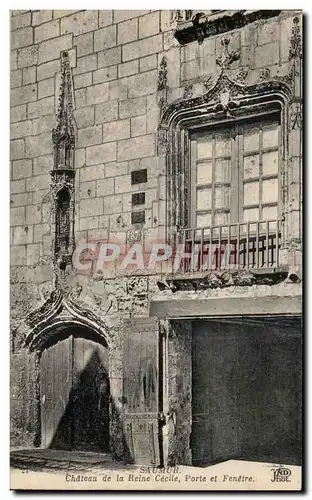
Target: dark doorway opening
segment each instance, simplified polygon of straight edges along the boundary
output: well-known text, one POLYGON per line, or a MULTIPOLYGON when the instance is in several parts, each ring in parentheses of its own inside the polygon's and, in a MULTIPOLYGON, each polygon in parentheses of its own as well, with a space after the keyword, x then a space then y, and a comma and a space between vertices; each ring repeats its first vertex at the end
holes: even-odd
POLYGON ((302 385, 302 358, 301 323, 299 318, 266 318, 204 320, 193 321, 192 352, 192 432, 191 441, 193 465, 202 465, 214 463, 230 459, 238 459, 299 465, 301 461, 302 385))
POLYGON ((41 435, 41 446, 45 448, 100 452, 109 452, 109 408, 110 394, 108 364, 108 346, 93 339, 92 333, 78 328, 68 330, 58 337, 57 342, 53 341, 46 345, 40 360, 41 435))

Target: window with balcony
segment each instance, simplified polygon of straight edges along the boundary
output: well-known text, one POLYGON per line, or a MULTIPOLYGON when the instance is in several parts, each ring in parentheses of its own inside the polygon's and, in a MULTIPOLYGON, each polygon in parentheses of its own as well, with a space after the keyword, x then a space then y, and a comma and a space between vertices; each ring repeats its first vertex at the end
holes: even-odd
POLYGON ((278 252, 280 236, 279 211, 280 185, 280 125, 278 115, 264 120, 247 120, 226 126, 210 129, 204 128, 190 133, 189 198, 190 203, 188 229, 184 230, 185 247, 194 254, 192 261, 187 264, 194 270, 244 268, 252 268, 256 269, 274 267, 278 266, 278 252))

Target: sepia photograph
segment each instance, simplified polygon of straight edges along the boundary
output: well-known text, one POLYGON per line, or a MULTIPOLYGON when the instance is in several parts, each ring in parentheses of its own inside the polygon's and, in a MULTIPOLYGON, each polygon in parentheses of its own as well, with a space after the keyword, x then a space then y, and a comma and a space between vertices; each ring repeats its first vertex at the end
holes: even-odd
POLYGON ((303 367, 302 283, 303 115, 303 12, 299 10, 14 10, 6 11, 10 27, 10 461, 10 490, 300 491, 302 487, 303 367))

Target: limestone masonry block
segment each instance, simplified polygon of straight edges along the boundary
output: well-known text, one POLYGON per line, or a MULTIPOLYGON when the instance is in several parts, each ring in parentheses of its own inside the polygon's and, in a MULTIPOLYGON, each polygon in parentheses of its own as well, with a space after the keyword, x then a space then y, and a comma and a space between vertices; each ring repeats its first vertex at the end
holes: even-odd
POLYGON ((66 17, 61 18, 61 34, 73 33, 74 35, 78 35, 98 29, 98 10, 86 10, 66 17))
POLYGON ((117 79, 117 66, 109 66, 111 67, 103 68, 93 72, 93 83, 95 84, 99 83, 113 80, 117 79))
POLYGON ((32 15, 32 25, 35 26, 45 23, 51 20, 52 20, 52 10, 38 10, 40 11, 33 12, 32 15))
POLYGON ((113 12, 114 18, 114 22, 117 23, 143 15, 149 12, 148 10, 114 10, 113 12))
POLYGON ((157 56, 156 54, 152 54, 154 55, 147 56, 139 59, 139 68, 140 72, 144 72, 149 71, 153 69, 157 68, 157 56))
POLYGON ((104 199, 104 214, 109 214, 118 213, 122 212, 122 196, 120 195, 115 195, 113 196, 105 196, 104 199))
POLYGON ((53 155, 46 155, 34 159, 33 164, 33 175, 35 176, 43 174, 47 174, 52 170, 53 166, 53 155))
POLYGON ((10 222, 11 226, 17 226, 25 224, 26 218, 26 216, 25 207, 11 207, 10 212, 10 222))
POLYGON ((99 28, 107 26, 113 23, 113 11, 111 10, 99 10, 99 28))
POLYGON ((109 84, 107 83, 101 83, 87 88, 87 104, 89 105, 96 104, 110 100, 109 99, 109 84))
POLYGON ((39 262, 40 258, 40 244, 28 244, 30 245, 26 245, 26 265, 33 265, 39 262))
POLYGON ((84 182, 80 183, 79 192, 80 199, 96 197, 96 182, 94 181, 87 181, 89 182, 84 182))
POLYGON ((32 134, 32 123, 29 119, 29 121, 24 121, 13 123, 11 124, 10 129, 10 138, 12 139, 16 139, 22 137, 28 136, 32 134))
POLYGON ((20 179, 22 180, 11 180, 10 183, 10 193, 13 194, 25 192, 25 189, 26 183, 25 179, 20 179))
POLYGON ((157 80, 157 74, 156 70, 147 72, 135 75, 128 77, 128 83, 129 89, 128 96, 129 98, 142 96, 143 95, 153 94, 156 90, 157 80))
POLYGON ((11 48, 13 49, 27 46, 32 44, 33 42, 33 28, 31 27, 24 27, 11 33, 11 48))
POLYGON ((31 205, 32 201, 32 194, 30 193, 21 193, 17 194, 12 194, 10 198, 10 203, 12 207, 24 206, 31 205))
POLYGON ((31 177, 32 173, 32 160, 16 160, 18 161, 13 161, 13 179, 19 179, 29 177, 31 177))
POLYGON ((260 46, 257 47, 255 53, 255 64, 257 68, 270 66, 279 63, 279 44, 276 42, 272 43, 260 46))
POLYGON ((54 96, 50 96, 50 97, 45 98, 29 104, 28 107, 28 118, 36 118, 50 114, 54 114, 55 110, 55 103, 54 96))
POLYGON ((125 118, 132 117, 144 114, 146 113, 146 98, 144 97, 140 97, 132 99, 131 99, 119 102, 119 118, 125 118))
MULTIPOLYGON (((22 49, 18 49, 17 54, 17 66, 20 68, 36 65, 38 62, 39 50, 37 44, 36 46, 32 46, 26 47, 22 49)), ((12 69, 14 69, 13 66, 12 69)))
POLYGON ((26 224, 37 224, 42 222, 41 219, 42 214, 41 211, 41 207, 40 205, 36 205, 34 206, 27 206, 26 209, 26 224))
POLYGON ((87 72, 89 73, 85 73, 75 76, 74 77, 74 88, 77 89, 90 86, 92 85, 92 72, 87 72))
POLYGON ((36 66, 31 66, 29 67, 23 68, 22 73, 23 71, 23 85, 27 85, 36 82, 37 70, 36 66))
POLYGON ((91 55, 80 57, 77 58, 77 64, 75 68, 73 70, 73 75, 77 75, 82 73, 86 73, 97 69, 97 56, 98 55, 95 54, 91 55))
POLYGON ((46 41, 39 43, 39 64, 59 58, 61 51, 68 50, 72 47, 72 35, 70 34, 46 41))
POLYGON ((16 140, 11 140, 10 143, 10 159, 13 160, 21 159, 25 157, 25 144, 24 139, 18 139, 16 140))
MULTIPOLYGON (((94 125, 94 119, 95 111, 93 106, 89 106, 91 107, 85 107, 81 109, 77 110, 76 109, 74 114, 77 125, 77 127, 82 129, 94 125)), ((80 145, 77 146, 80 147, 80 145)))
POLYGON ((37 79, 38 81, 55 76, 56 73, 60 72, 60 58, 57 58, 59 59, 53 61, 42 64, 37 67, 37 79))
POLYGON ((99 226, 98 216, 93 216, 95 217, 81 217, 79 221, 79 226, 81 231, 82 230, 97 229, 99 226))
POLYGON ((105 164, 105 177, 115 177, 127 174, 128 170, 128 162, 122 162, 118 163, 116 162, 113 162, 105 164))
POLYGON ((15 226, 13 229, 13 244, 16 245, 21 245, 34 242, 33 241, 33 226, 15 226))
POLYGON ((99 165, 88 167, 83 167, 80 172, 81 180, 81 182, 83 182, 100 179, 100 178, 104 178, 104 166, 105 165, 101 164, 99 165))
POLYGON ((55 90, 55 82, 54 78, 50 78, 42 81, 38 83, 38 99, 41 99, 46 97, 53 96, 54 98, 55 90))
POLYGON ((27 12, 11 18, 11 29, 12 31, 17 29, 31 25, 31 12, 27 12))
POLYGON ((21 104, 26 103, 37 100, 37 85, 35 84, 30 84, 32 85, 28 85, 16 88, 11 89, 10 98, 12 107, 21 104))
POLYGON ((31 157, 42 156, 53 152, 52 138, 50 133, 46 133, 35 136, 26 137, 26 156, 31 157))
POLYGON ((45 189, 48 185, 49 187, 50 177, 48 174, 41 174, 43 175, 34 176, 30 178, 27 179, 26 184, 26 190, 29 191, 38 191, 42 189, 45 189))
POLYGON ((134 19, 122 22, 117 25, 118 35, 118 45, 126 44, 127 43, 138 39, 138 20, 139 19, 135 18, 134 19))
POLYGON ((91 54, 93 51, 93 32, 89 32, 89 33, 84 34, 74 37, 73 45, 77 47, 77 57, 86 56, 84 55, 91 54))
POLYGON ((85 128, 81 130, 78 130, 78 147, 82 147, 94 145, 99 144, 102 142, 102 126, 100 125, 96 125, 96 126, 85 128))
POLYGON ((14 71, 11 71, 10 86, 12 88, 18 87, 22 85, 22 69, 18 69, 14 71))
POLYGON ((139 71, 139 61, 137 60, 134 60, 118 65, 118 77, 120 78, 138 73, 139 71))
POLYGON ((105 178, 107 179, 102 179, 97 181, 96 186, 96 190, 97 196, 103 196, 103 197, 114 194, 114 178, 105 178))
POLYGON ((98 53, 98 68, 101 68, 117 64, 121 62, 121 47, 119 46, 120 47, 116 47, 102 51, 98 53))
POLYGON ((80 201, 80 216, 83 217, 94 216, 103 214, 103 198, 101 197, 99 198, 85 199, 80 201))
POLYGON ((26 265, 26 246, 24 245, 22 246, 11 246, 10 251, 10 259, 11 265, 16 266, 22 265, 26 265))
POLYGON ((33 120, 33 132, 32 130, 33 135, 37 135, 41 133, 50 131, 55 127, 56 123, 55 115, 51 114, 49 115, 45 115, 36 119, 33 120))

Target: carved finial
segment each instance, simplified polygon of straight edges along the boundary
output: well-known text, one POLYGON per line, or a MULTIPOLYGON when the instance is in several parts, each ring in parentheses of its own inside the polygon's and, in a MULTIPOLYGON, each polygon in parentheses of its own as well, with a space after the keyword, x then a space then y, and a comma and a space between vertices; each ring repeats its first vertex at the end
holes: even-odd
POLYGON ((66 164, 67 167, 72 167, 69 160, 70 160, 69 150, 74 149, 75 143, 75 139, 73 123, 73 106, 72 85, 68 53, 69 52, 65 51, 61 54, 61 78, 59 102, 57 117, 57 127, 52 130, 52 138, 55 148, 60 151, 63 150, 63 154, 56 154, 55 163, 55 168, 57 168, 58 164, 66 164))
POLYGON ((168 88, 167 85, 167 61, 165 56, 163 56, 159 67, 158 80, 158 91, 165 90, 168 88))
POLYGON ((293 22, 292 33, 290 41, 289 60, 290 61, 293 59, 302 57, 301 35, 300 32, 299 17, 294 17, 293 22))
POLYGON ((224 47, 223 54, 216 59, 216 64, 220 66, 223 69, 228 69, 229 67, 232 63, 240 58, 240 54, 239 51, 231 51, 230 53, 228 48, 230 41, 228 38, 225 38, 221 40, 221 45, 224 47))

